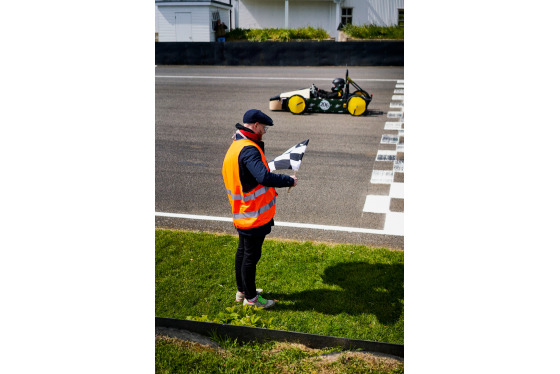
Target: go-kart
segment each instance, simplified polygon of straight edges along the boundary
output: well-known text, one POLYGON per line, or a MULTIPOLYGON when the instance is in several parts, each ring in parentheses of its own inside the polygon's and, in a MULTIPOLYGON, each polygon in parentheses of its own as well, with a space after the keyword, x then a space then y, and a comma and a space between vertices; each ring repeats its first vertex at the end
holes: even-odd
POLYGON ((348 75, 347 69, 344 88, 340 97, 336 98, 328 98, 324 95, 325 91, 320 90, 313 84, 308 88, 303 88, 295 91, 285 92, 270 98, 269 109, 289 111, 293 114, 301 114, 305 112, 324 113, 349 113, 354 116, 359 116, 365 113, 369 104, 372 100, 372 96, 356 84, 348 75), (350 92, 351 85, 354 90, 350 92))

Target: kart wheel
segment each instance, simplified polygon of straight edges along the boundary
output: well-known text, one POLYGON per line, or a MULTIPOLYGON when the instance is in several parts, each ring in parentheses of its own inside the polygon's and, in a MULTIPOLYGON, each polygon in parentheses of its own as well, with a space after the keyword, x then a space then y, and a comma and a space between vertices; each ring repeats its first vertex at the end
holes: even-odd
POLYGON ((362 115, 365 111, 367 106, 367 104, 364 98, 360 96, 351 96, 348 101, 347 104, 347 109, 350 114, 354 116, 358 116, 362 115))
POLYGON ((299 95, 292 95, 288 100, 288 107, 289 111, 293 114, 300 114, 304 112, 306 108, 306 102, 303 96, 299 95))

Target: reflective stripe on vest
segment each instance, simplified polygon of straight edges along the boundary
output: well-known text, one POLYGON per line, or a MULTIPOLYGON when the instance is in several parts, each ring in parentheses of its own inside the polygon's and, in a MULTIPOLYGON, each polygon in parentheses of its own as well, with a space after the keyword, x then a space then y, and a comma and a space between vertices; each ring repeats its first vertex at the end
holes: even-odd
POLYGON ((246 202, 252 200, 253 200, 257 197, 267 192, 267 191, 269 187, 264 186, 260 186, 262 187, 260 188, 253 193, 245 196, 238 194, 232 194, 230 190, 226 189, 232 200, 240 200, 246 202))
POLYGON ((271 202, 255 211, 252 212, 234 213, 233 216, 234 219, 251 218, 254 218, 267 211, 275 205, 276 200, 274 197, 271 202))
POLYGON ((223 165, 222 172, 224 182, 232 209, 233 221, 234 226, 243 229, 248 229, 261 226, 269 222, 274 216, 276 208, 275 204, 276 190, 272 187, 267 187, 259 184, 253 190, 243 193, 239 172, 239 155, 243 148, 247 146, 255 146, 260 153, 262 161, 268 170, 269 170, 264 154, 260 148, 253 142, 247 139, 241 139, 233 142, 230 147, 225 157, 223 165))

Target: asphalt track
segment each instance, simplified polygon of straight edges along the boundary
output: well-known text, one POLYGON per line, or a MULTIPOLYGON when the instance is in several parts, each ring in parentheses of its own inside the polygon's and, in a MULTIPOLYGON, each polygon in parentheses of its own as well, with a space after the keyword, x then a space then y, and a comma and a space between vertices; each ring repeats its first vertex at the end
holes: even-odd
MULTIPOLYGON (((344 77, 347 67, 282 67, 155 66, 155 227, 210 231, 236 235, 230 219, 231 211, 221 176, 222 161, 231 141, 235 123, 240 122, 245 111, 252 108, 260 109, 272 117, 275 124, 264 137, 267 158, 271 160, 302 140, 311 139, 298 174, 298 185, 288 193, 288 188, 278 189, 276 225, 268 237, 336 243, 351 243, 404 250, 404 236, 384 234, 386 214, 363 212, 367 195, 389 195, 389 185, 371 184, 372 170, 392 170, 392 163, 376 161, 377 150, 395 150, 395 145, 379 143, 383 134, 397 135, 398 131, 384 129, 389 111, 397 80, 404 80, 404 69, 400 67, 348 67, 350 77, 374 97, 365 116, 355 117, 345 114, 308 114, 297 116, 287 112, 273 112, 268 109, 269 98, 283 92, 308 87, 313 83, 319 88, 328 90, 333 77, 344 77)), ((404 213, 404 199, 392 199, 391 210, 404 213)), ((395 182, 404 182, 404 173, 395 173, 395 182)))

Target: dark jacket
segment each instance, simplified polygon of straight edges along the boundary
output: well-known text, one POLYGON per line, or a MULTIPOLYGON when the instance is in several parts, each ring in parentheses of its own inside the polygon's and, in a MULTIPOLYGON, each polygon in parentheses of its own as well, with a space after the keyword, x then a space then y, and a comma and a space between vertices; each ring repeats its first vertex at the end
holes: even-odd
MULTIPOLYGON (((259 184, 270 187, 288 187, 293 186, 294 182, 293 178, 287 175, 272 173, 268 171, 261 158, 259 150, 254 146, 246 146, 241 151, 239 157, 239 170, 242 187, 244 192, 249 192, 259 184)), ((273 219, 268 223, 259 227, 251 229, 237 229, 239 233, 251 236, 264 236, 271 232, 271 226, 275 225, 273 219)), ((265 153, 264 142, 250 139, 265 153)), ((254 132, 249 129, 237 123, 236 128, 250 132, 254 132)), ((236 134, 235 140, 242 139, 241 135, 236 134)))
POLYGON ((324 90, 320 89, 318 91, 318 97, 330 99, 339 98, 343 97, 342 96, 342 92, 338 92, 336 91, 328 92, 324 90))
POLYGON ((223 37, 224 37, 226 33, 225 31, 228 27, 225 24, 221 23, 220 24, 216 24, 215 28, 214 26, 214 30, 216 33, 216 38, 223 37))

